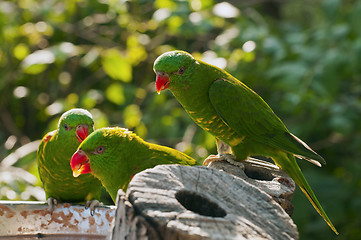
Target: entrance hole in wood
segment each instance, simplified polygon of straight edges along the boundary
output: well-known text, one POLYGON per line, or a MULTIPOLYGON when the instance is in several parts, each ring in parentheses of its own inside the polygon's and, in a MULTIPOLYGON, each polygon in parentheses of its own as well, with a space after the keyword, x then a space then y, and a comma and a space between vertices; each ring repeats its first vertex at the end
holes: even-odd
POLYGON ((179 190, 175 195, 176 198, 180 204, 188 210, 204 216, 215 217, 225 217, 227 214, 225 210, 221 208, 218 204, 213 202, 207 198, 195 192, 193 192, 185 190, 179 190))
POLYGON ((271 181, 275 178, 274 177, 270 172, 265 171, 261 171, 256 168, 245 168, 244 173, 250 178, 258 180, 271 181))

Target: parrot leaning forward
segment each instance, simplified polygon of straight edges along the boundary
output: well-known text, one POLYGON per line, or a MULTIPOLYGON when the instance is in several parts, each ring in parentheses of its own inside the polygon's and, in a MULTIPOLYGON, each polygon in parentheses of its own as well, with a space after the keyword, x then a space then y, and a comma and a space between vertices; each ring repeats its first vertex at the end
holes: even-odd
POLYGON ((89 112, 83 109, 74 108, 64 113, 60 118, 57 129, 46 134, 43 138, 38 148, 37 155, 37 160, 39 175, 43 185, 50 210, 54 211, 54 204, 56 205, 58 200, 65 202, 77 203, 86 201, 86 207, 90 207, 91 213, 93 214, 95 206, 99 204, 102 186, 99 180, 90 175, 84 176, 80 178, 74 179, 70 164, 71 157, 77 149, 79 145, 88 135, 94 131, 92 115, 89 112))
POLYGON ((137 173, 160 164, 172 164, 195 165, 196 161, 185 154, 174 149, 146 142, 128 129, 116 127, 109 127, 96 130, 85 139, 80 145, 78 149, 74 154, 71 160, 71 167, 75 178, 82 174, 90 173, 99 179, 110 195, 115 203, 118 189, 126 191, 127 187, 133 176, 137 173))
MULTIPOLYGON (((231 151, 224 150, 224 153, 232 153, 236 161, 242 161, 253 155, 260 155, 269 157, 295 181, 318 212, 337 235, 338 233, 326 214, 303 175, 296 161, 295 157, 307 160, 318 166, 326 161, 301 140, 289 132, 283 123, 260 96, 240 81, 221 69, 196 59, 188 53, 180 50, 163 53, 154 61, 154 70, 156 74, 156 88, 158 93, 163 90, 169 89, 194 121, 201 127, 216 137, 218 151, 226 145, 230 147, 231 151)), ((219 159, 227 158, 227 154, 220 154, 219 159)))

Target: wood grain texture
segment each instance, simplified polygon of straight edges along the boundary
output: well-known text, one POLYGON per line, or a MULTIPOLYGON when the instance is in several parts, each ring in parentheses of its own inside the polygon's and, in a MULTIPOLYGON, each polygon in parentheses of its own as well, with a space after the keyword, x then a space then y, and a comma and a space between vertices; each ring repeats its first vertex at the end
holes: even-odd
POLYGON ((146 170, 136 175, 129 185, 126 196, 121 191, 118 196, 116 217, 110 239, 253 239, 298 239, 297 228, 289 216, 271 196, 240 178, 214 168, 192 167, 177 165, 162 165, 146 170))
POLYGON ((279 203, 284 210, 291 216, 293 212, 294 207, 291 201, 295 190, 296 186, 293 180, 285 172, 275 165, 271 163, 261 160, 253 158, 250 158, 238 164, 243 164, 243 167, 236 166, 232 164, 225 161, 217 162, 213 162, 208 166, 216 169, 224 171, 235 176, 239 177, 243 179, 252 185, 265 192, 271 196, 275 201, 279 203))

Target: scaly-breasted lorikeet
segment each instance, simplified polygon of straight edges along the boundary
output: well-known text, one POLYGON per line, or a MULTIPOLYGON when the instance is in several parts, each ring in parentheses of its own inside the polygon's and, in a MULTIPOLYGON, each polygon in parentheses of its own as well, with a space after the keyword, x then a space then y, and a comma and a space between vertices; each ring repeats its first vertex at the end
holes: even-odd
POLYGON ((154 61, 154 70, 156 74, 156 88, 158 93, 163 90, 168 88, 173 94, 193 120, 201 127, 216 137, 217 143, 223 142, 229 145, 237 161, 246 160, 251 155, 260 155, 270 157, 282 169, 288 173, 305 194, 314 207, 336 234, 338 234, 335 228, 327 216, 303 175, 296 161, 295 156, 309 161, 319 166, 323 163, 325 164, 325 160, 302 141, 288 131, 282 122, 260 96, 240 81, 221 69, 196 59, 188 53, 183 51, 173 51, 162 54, 154 61))
POLYGON ((91 114, 87 111, 83 109, 71 109, 63 114, 60 119, 58 125, 57 130, 47 133, 43 138, 38 148, 37 156, 38 170, 46 195, 50 209, 53 211, 53 205, 59 200, 63 202, 69 202, 76 203, 88 200, 87 205, 91 207, 93 213, 95 205, 99 204, 102 186, 99 180, 90 175, 85 175, 79 178, 75 179, 70 165, 70 161, 72 156, 77 149, 79 145, 88 135, 94 131, 94 123, 91 114))
POLYGON ((78 149, 74 154, 71 161, 71 167, 74 173, 74 178, 82 174, 91 173, 100 180, 115 203, 118 189, 126 190, 129 183, 135 174, 149 168, 162 164, 172 164, 195 165, 196 161, 185 154, 174 149, 150 143, 145 141, 134 133, 126 129, 117 127, 97 129, 85 139, 80 145, 78 149))

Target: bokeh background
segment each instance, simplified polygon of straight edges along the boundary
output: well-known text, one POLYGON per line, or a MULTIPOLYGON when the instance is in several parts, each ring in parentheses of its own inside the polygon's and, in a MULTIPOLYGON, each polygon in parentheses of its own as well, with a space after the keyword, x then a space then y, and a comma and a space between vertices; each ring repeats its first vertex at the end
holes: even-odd
POLYGON ((56 128, 56 123, 63 112, 75 107, 87 108, 94 116, 97 128, 116 125, 129 128, 148 141, 173 147, 190 155, 200 162, 208 155, 216 153, 215 138, 196 126, 169 91, 163 91, 160 95, 156 94, 152 65, 157 56, 169 50, 181 49, 190 52, 196 57, 225 69, 253 89, 265 99, 292 132, 306 142, 327 160, 327 165, 319 168, 304 161, 298 161, 305 175, 329 216, 340 232, 340 236, 336 237, 301 192, 298 188, 293 201, 295 208, 293 218, 299 229, 301 239, 361 239, 361 166, 360 162, 361 134, 361 1, 342 0, 300 0, 290 1, 268 0, 221 1, 205 0, 182 0, 178 1, 162 0, 149 1, 145 0, 130 1, 122 0, 23 0, 11 1, 1 0, 0 6, 0 200, 44 200, 45 196, 37 174, 36 157, 37 145, 44 134, 56 128))

